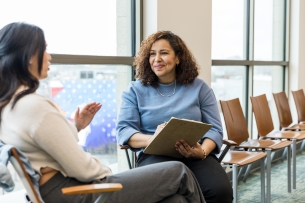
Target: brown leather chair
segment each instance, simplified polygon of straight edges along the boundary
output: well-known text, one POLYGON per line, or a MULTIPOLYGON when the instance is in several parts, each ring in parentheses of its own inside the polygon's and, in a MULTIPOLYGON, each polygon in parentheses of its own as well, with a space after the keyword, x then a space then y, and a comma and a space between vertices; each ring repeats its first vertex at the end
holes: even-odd
MULTIPOLYGON (((86 194, 93 193, 102 193, 99 197, 95 202, 96 203, 101 203, 106 202, 107 199, 113 192, 118 191, 122 189, 122 185, 119 183, 109 183, 105 184, 91 184, 80 186, 78 186, 63 188, 62 189, 63 194, 68 195, 86 194)), ((34 188, 34 186, 29 176, 26 171, 24 166, 20 158, 16 149, 14 148, 13 148, 11 149, 12 155, 10 158, 10 162, 13 166, 21 180, 25 189, 27 193, 25 202, 29 203, 41 203, 41 201, 37 192, 34 188)))
MULTIPOLYGON (((289 104, 288 99, 285 92, 281 92, 277 93, 273 93, 273 95, 277 109, 278 114, 280 123, 281 130, 290 131, 304 131, 305 129, 305 124, 293 124, 293 122, 289 104)), ((305 96, 304 99, 304 100, 305 103, 305 99, 305 96)), ((304 102, 304 104, 304 108, 305 106, 304 102)))
MULTIPOLYGON (((256 152, 238 151, 234 151, 229 149, 234 147, 237 144, 233 141, 229 140, 223 140, 223 143, 225 147, 217 157, 218 157, 218 161, 225 167, 229 166, 228 167, 232 168, 232 180, 233 196, 234 198, 232 202, 237 203, 237 190, 238 178, 237 176, 239 167, 247 166, 247 165, 257 161, 261 161, 261 165, 263 166, 266 155, 266 153, 264 152, 256 152)), ((265 168, 261 166, 260 170, 261 174, 261 198, 262 202, 265 202, 265 168)), ((132 168, 131 160, 132 158, 129 157, 128 151, 129 147, 125 145, 124 146, 120 145, 120 148, 125 150, 126 152, 127 159, 129 164, 129 167, 132 168)), ((137 154, 133 153, 133 166, 135 167, 136 159, 136 155, 137 154)))
MULTIPOLYGON (((226 126, 228 139, 236 142, 237 144, 235 148, 251 151, 263 151, 267 152, 267 157, 266 161, 267 169, 267 191, 266 195, 267 197, 267 202, 271 202, 271 166, 272 158, 271 153, 279 149, 288 148, 289 153, 290 151, 291 141, 271 140, 249 139, 249 134, 248 132, 246 120, 243 114, 242 108, 239 99, 235 97, 235 99, 224 101, 220 101, 220 103, 224 118, 226 126)), ((288 192, 291 192, 291 184, 289 180, 291 179, 291 175, 290 164, 291 166, 290 156, 287 156, 288 176, 288 192)), ((244 176, 246 177, 249 172, 250 168, 249 166, 244 176)))
POLYGON ((295 91, 291 91, 293 96, 297 112, 298 116, 298 123, 305 123, 305 97, 303 89, 302 89, 295 91))
POLYGON ((288 140, 292 141, 292 175, 293 189, 296 189, 296 143, 297 141, 301 141, 305 139, 305 133, 300 131, 275 131, 270 110, 267 99, 265 94, 262 95, 254 97, 250 97, 252 105, 252 109, 255 116, 258 132, 259 137, 263 139, 281 139, 288 140))

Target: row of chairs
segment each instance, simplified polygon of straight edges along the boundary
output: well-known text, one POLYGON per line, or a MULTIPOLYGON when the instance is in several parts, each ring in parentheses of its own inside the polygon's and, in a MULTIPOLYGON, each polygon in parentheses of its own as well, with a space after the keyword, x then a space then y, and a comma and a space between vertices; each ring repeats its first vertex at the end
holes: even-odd
MULTIPOLYGON (((228 139, 236 142, 235 149, 244 150, 249 152, 256 151, 267 152, 266 165, 267 186, 266 189, 266 201, 262 200, 264 202, 271 202, 271 164, 275 151, 283 148, 287 153, 287 172, 288 192, 291 192, 291 156, 292 158, 292 168, 293 166, 292 175, 293 189, 296 189, 296 143, 305 139, 305 132, 303 132, 305 125, 299 124, 292 124, 292 118, 287 97, 284 91, 280 93, 273 94, 277 109, 281 125, 281 131, 274 130, 273 122, 267 100, 266 95, 262 95, 255 97, 250 97, 253 112, 256 120, 259 139, 249 139, 246 121, 238 98, 226 101, 220 101, 221 106, 226 126, 228 137, 228 139)), ((304 117, 300 116, 305 113, 305 98, 303 90, 292 91, 294 97, 299 117, 299 122, 301 122, 304 117)), ((246 177, 250 170, 250 166, 249 164, 246 172, 245 172, 244 177, 246 177)), ((262 198, 264 195, 265 187, 262 183, 262 198)), ((264 171, 261 170, 261 177, 264 177, 264 171)), ((237 200, 237 194, 235 190, 234 196, 237 200)), ((238 177, 234 177, 237 183, 238 181, 238 177)), ((237 186, 233 185, 233 189, 237 186)), ((259 160, 259 156, 258 159, 252 162, 259 160)))
MULTIPOLYGON (((284 91, 283 93, 274 94, 274 98, 277 106, 281 124, 282 131, 274 131, 273 123, 266 95, 259 96, 250 98, 252 103, 253 109, 257 124, 259 139, 249 139, 249 135, 245 118, 238 98, 226 101, 220 101, 221 108, 224 116, 228 136, 228 140, 224 140, 225 148, 218 157, 218 161, 225 167, 229 166, 232 170, 232 180, 233 194, 234 198, 233 203, 237 202, 237 188, 238 180, 245 168, 244 178, 246 178, 251 168, 251 164, 260 160, 261 188, 261 202, 271 202, 271 162, 276 151, 285 149, 287 156, 287 184, 288 192, 291 192, 291 158, 292 156, 293 168, 292 172, 293 176, 293 189, 296 189, 296 142, 305 139, 305 134, 300 131, 304 128, 300 125, 291 125, 292 119, 287 98, 284 91), (267 183, 266 186, 266 198, 265 195, 265 166, 266 168, 267 183), (285 121, 288 117, 291 121, 285 121)), ((305 110, 305 99, 303 89, 298 91, 293 92, 298 110, 303 108, 305 110), (302 102, 300 98, 304 99, 302 102)), ((128 152, 129 146, 120 146, 121 148, 126 150, 126 154, 130 168, 136 167, 135 153, 134 152, 133 167, 128 152)), ((298 121, 302 120, 300 115, 298 121)), ((304 119, 305 117, 305 111, 304 112, 304 119)))

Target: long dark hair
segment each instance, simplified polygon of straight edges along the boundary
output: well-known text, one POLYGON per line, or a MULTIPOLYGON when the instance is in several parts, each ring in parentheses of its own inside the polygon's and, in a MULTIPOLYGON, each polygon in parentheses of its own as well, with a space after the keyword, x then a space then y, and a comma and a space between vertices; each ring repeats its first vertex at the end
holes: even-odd
POLYGON ((149 36, 146 40, 142 41, 140 49, 137 56, 135 58, 133 65, 136 69, 137 73, 135 77, 137 79, 141 79, 142 85, 148 85, 157 86, 158 82, 158 78, 155 73, 151 70, 150 63, 149 65, 150 50, 153 44, 157 41, 161 39, 167 40, 174 51, 180 62, 176 67, 176 81, 184 85, 191 84, 199 74, 199 66, 196 61, 193 55, 184 42, 179 36, 174 34, 170 31, 159 31, 149 36))
POLYGON ((42 69, 43 57, 46 45, 43 31, 39 27, 25 23, 19 22, 15 22, 17 23, 12 23, 5 26, 0 30, 0 116, 3 108, 11 101, 17 89, 22 85, 27 86, 27 89, 19 93, 14 98, 12 105, 12 109, 18 100, 24 96, 31 93, 35 92, 39 85, 38 79, 31 74, 28 69, 30 60, 33 55, 38 54, 38 73, 40 74, 42 69))

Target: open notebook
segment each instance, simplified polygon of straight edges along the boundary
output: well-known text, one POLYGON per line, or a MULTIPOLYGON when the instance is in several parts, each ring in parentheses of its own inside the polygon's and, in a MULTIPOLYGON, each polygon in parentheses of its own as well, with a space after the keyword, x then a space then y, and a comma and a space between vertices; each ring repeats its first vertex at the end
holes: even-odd
POLYGON ((207 124, 205 123, 192 120, 182 119, 172 117, 166 125, 147 147, 144 149, 144 153, 149 154, 170 156, 178 158, 182 158, 183 157, 180 153, 176 151, 175 146, 176 141, 184 140, 191 146, 195 145, 203 136, 207 132, 209 131, 212 126, 211 124, 207 124))

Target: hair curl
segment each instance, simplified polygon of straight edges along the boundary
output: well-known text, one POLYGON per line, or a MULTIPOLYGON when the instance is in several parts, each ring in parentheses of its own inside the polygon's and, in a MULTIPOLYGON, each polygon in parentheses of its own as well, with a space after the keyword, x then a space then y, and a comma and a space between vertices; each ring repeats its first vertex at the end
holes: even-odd
POLYGON ((176 81, 184 85, 191 84, 199 74, 199 67, 196 60, 191 52, 187 47, 184 41, 178 36, 174 34, 170 31, 159 31, 149 36, 146 40, 142 41, 140 49, 137 55, 133 64, 136 70, 136 74, 135 79, 140 79, 143 85, 151 85, 156 87, 158 84, 158 78, 155 73, 151 69, 149 61, 150 54, 150 50, 153 44, 160 39, 164 39, 168 41, 172 49, 174 50, 175 54, 178 58, 180 63, 176 67, 176 81))
MULTIPOLYGON (((3 108, 11 101, 13 97, 12 110, 18 100, 28 94, 35 92, 39 85, 38 79, 33 76, 28 69, 31 57, 37 53, 38 55, 38 73, 41 74, 44 53, 46 46, 43 30, 34 25, 20 22, 14 22, 16 23, 11 23, 3 27, 0 31, 0 116, 3 108), (21 85, 27 86, 27 89, 19 93, 13 98, 16 91, 21 85)), ((0 121, 1 123, 1 116, 0 121)))

